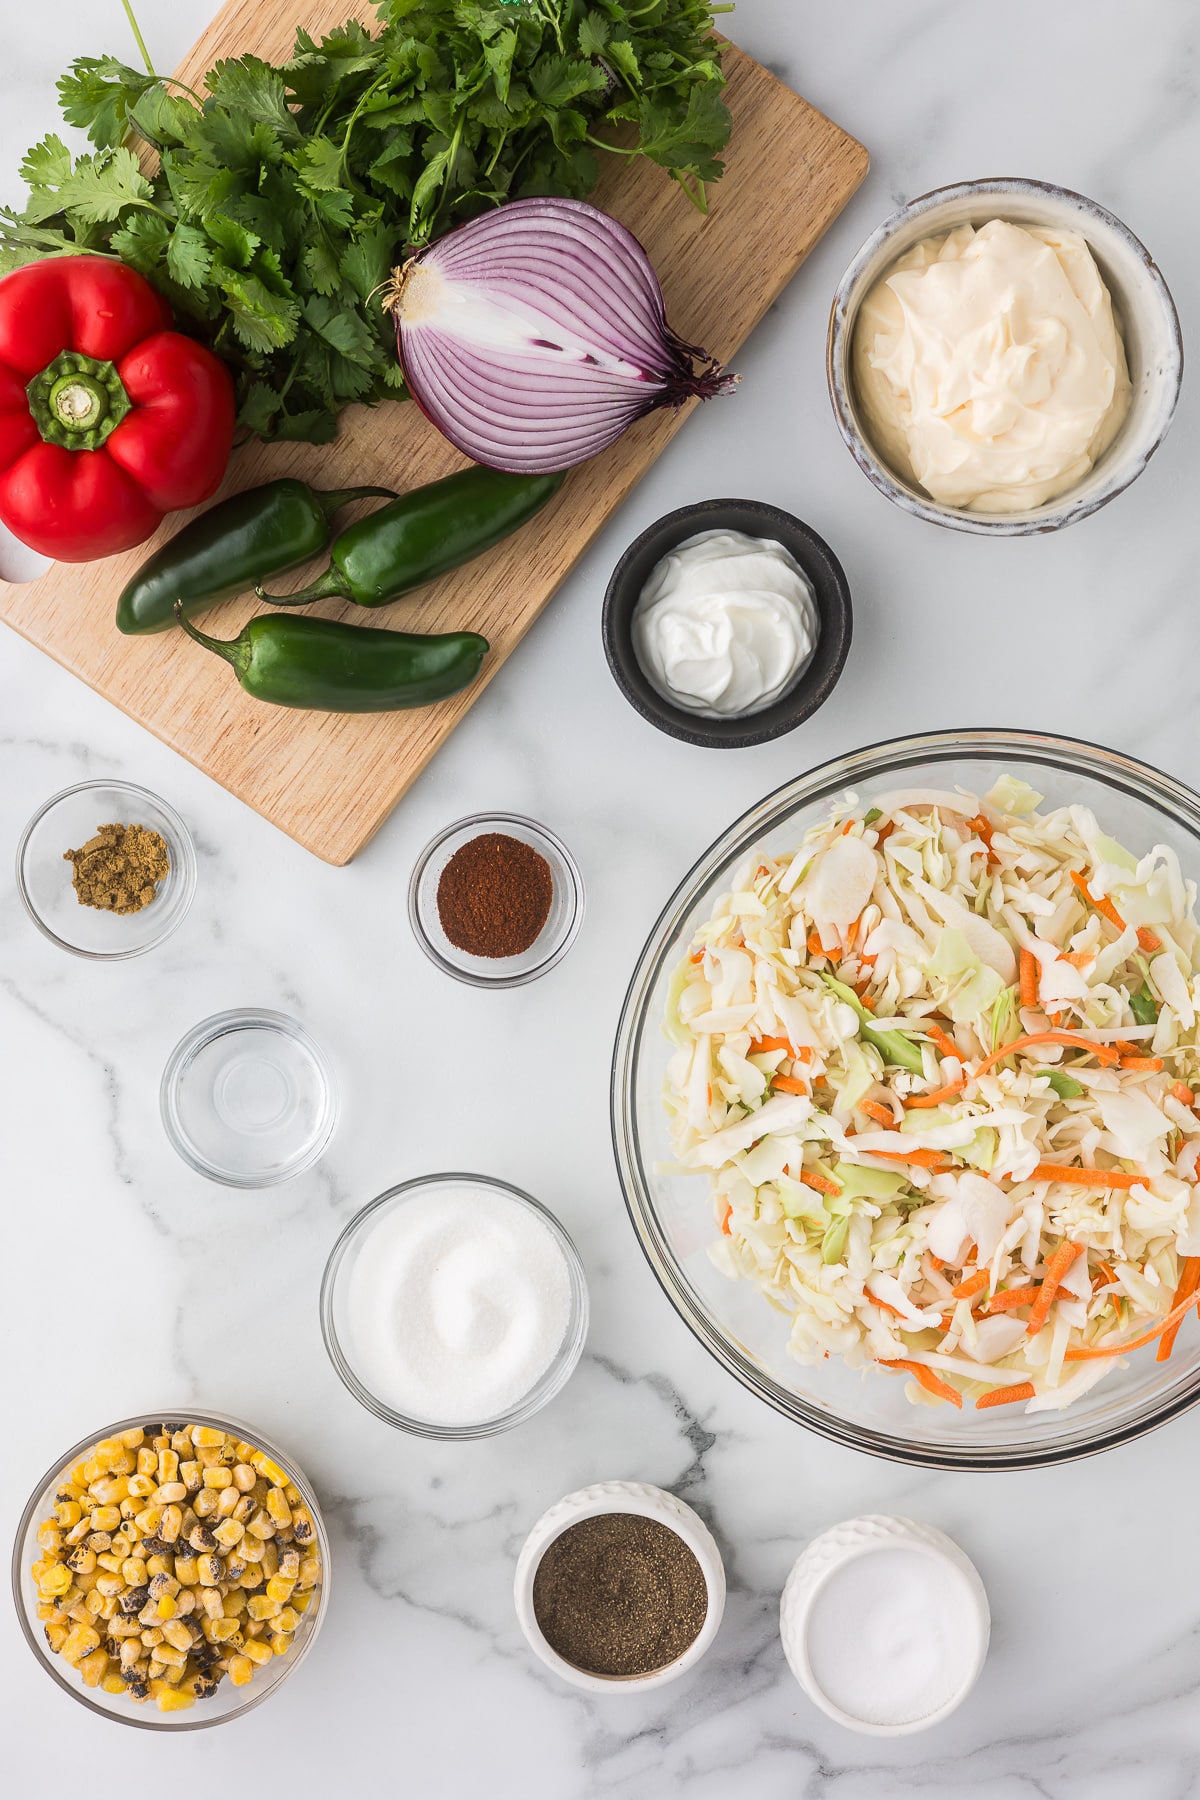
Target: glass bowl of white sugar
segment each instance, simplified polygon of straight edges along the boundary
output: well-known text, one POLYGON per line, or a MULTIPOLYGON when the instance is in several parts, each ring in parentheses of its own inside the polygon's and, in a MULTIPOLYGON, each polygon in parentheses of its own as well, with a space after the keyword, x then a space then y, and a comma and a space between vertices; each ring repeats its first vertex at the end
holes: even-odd
POLYGON ((327 1351, 340 1379, 359 1402, 389 1424, 425 1437, 455 1440, 496 1435, 528 1419, 560 1391, 578 1364, 588 1328, 588 1290, 582 1264, 570 1238, 553 1214, 527 1193, 494 1178, 465 1173, 443 1173, 411 1180, 388 1190, 356 1214, 339 1237, 326 1266, 321 1289, 321 1324, 327 1351))

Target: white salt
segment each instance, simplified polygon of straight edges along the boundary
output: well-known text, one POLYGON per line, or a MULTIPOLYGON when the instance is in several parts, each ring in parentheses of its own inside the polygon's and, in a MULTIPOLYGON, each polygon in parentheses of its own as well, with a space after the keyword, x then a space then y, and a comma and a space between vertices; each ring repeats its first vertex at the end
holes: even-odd
POLYGON ((571 1296, 569 1269, 559 1242, 541 1218, 517 1200, 487 1189, 457 1188, 417 1195, 385 1215, 360 1243, 347 1291, 350 1338, 347 1357, 365 1388, 394 1411, 429 1424, 458 1425, 484 1423, 506 1412, 528 1394, 550 1366, 568 1330, 571 1296))
POLYGON ((966 1577, 951 1562, 913 1548, 882 1546, 858 1556, 833 1571, 818 1590, 809 1615, 807 1631, 808 1658, 817 1684, 838 1709, 854 1718, 876 1725, 905 1725, 931 1716, 958 1696, 973 1674, 977 1649, 977 1611, 966 1577))

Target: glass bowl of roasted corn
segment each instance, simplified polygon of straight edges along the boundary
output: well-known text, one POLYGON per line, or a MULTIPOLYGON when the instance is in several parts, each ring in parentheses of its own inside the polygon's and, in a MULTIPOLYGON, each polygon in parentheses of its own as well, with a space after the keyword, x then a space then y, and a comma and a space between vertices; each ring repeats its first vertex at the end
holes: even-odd
POLYGON ((329 1544, 314 1492, 294 1462, 247 1425, 203 1413, 167 1411, 121 1420, 75 1445, 39 1483, 25 1508, 14 1545, 12 1580, 18 1615, 31 1650, 59 1686, 92 1710, 134 1726, 151 1729, 197 1729, 238 1717, 269 1696, 308 1654, 326 1611, 329 1579, 329 1544))

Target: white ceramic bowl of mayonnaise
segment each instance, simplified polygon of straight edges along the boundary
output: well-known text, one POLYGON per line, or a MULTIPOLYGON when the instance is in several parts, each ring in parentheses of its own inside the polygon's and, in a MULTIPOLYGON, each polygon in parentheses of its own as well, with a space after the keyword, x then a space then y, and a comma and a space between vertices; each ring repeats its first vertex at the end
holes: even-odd
MULTIPOLYGON (((912 515, 954 529, 996 536, 1030 535, 1056 530, 1093 513, 1133 483, 1164 439, 1173 418, 1182 379, 1183 347, 1178 315, 1168 287, 1146 249, 1121 221, 1090 199, 1060 187, 1030 180, 1005 178, 964 182, 915 198, 888 219, 867 240, 842 279, 833 302, 828 337, 828 381, 836 422, 859 467, 886 497, 912 515), (1128 405, 1110 441, 1065 492, 1016 510, 991 510, 934 499, 895 458, 889 459, 873 431, 855 379, 856 330, 864 303, 917 245, 944 238, 964 225, 980 229, 994 221, 1082 238, 1107 290, 1129 373, 1128 405)), ((942 335, 946 320, 937 319, 932 334, 942 335)), ((1078 345, 1068 345, 1067 356, 1078 357, 1078 345)))
POLYGON ((990 1634, 990 1613, 985 1588, 973 1564, 952 1540, 932 1526, 900 1517, 869 1515, 839 1523, 811 1542, 793 1566, 781 1599, 780 1628, 785 1656, 798 1683, 821 1710, 844 1727, 872 1736, 900 1736, 927 1729, 949 1716, 973 1689, 986 1659, 990 1634))

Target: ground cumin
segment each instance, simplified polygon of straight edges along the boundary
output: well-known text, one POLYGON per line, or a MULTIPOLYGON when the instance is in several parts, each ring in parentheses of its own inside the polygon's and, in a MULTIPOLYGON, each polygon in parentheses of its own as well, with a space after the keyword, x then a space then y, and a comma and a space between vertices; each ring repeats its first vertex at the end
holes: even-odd
POLYGON ((479 835, 461 846, 448 860, 440 875, 437 891, 437 910, 442 927, 453 946, 471 955, 495 959, 520 955, 534 944, 547 922, 553 897, 553 877, 548 861, 529 845, 510 835, 492 832, 479 835))
POLYGON ((72 883, 81 905, 121 914, 137 913, 156 899, 157 885, 169 872, 167 845, 159 833, 143 826, 111 823, 99 826, 97 834, 80 848, 64 853, 64 859, 73 865, 72 883))
POLYGON ((545 1550, 534 1576, 533 1607, 540 1630, 557 1654, 584 1672, 611 1677, 644 1675, 665 1667, 687 1651, 704 1625, 708 1603, 707 1586, 698 1560, 682 1538, 660 1522, 638 1515, 610 1512, 588 1518, 568 1528, 545 1550))

